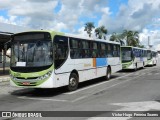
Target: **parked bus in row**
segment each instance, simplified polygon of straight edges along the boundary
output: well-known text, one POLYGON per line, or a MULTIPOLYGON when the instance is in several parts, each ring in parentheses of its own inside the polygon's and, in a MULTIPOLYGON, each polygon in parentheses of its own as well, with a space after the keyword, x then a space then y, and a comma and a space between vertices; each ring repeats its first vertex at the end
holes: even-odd
POLYGON ((147 65, 148 65, 152 66, 157 64, 158 59, 158 55, 157 51, 151 50, 147 50, 147 65))
POLYGON ((122 59, 121 57, 122 61, 122 69, 132 69, 137 70, 137 69, 142 67, 142 68, 147 65, 147 50, 148 49, 135 47, 131 46, 122 46, 121 49, 122 59))
POLYGON ((116 72, 122 69, 120 54, 120 44, 116 42, 109 41, 97 39, 85 38, 80 37, 62 33, 51 31, 47 31, 41 30, 43 31, 31 31, 14 34, 11 41, 11 57, 10 72, 11 76, 10 85, 19 87, 40 88, 55 88, 63 86, 67 86, 68 90, 71 91, 76 90, 78 86, 78 83, 100 77, 104 76, 108 79, 110 79, 112 73, 116 72))

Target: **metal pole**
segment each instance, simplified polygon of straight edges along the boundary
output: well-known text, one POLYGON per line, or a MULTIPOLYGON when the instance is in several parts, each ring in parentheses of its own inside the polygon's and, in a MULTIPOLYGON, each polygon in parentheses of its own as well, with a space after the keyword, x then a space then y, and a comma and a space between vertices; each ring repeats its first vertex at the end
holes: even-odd
POLYGON ((150 36, 148 36, 148 46, 150 50, 150 36))
POLYGON ((6 57, 7 45, 8 44, 4 44, 3 57, 3 74, 5 74, 5 69, 6 57))
POLYGON ((5 54, 5 50, 3 48, 3 74, 5 74, 5 56, 4 58, 5 54))

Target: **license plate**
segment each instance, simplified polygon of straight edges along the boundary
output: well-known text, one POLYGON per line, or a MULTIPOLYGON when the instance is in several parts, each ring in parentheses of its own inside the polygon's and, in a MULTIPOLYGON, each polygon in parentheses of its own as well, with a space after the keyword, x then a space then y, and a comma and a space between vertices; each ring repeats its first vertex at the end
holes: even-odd
POLYGON ((30 82, 24 82, 21 84, 26 85, 30 85, 30 82))

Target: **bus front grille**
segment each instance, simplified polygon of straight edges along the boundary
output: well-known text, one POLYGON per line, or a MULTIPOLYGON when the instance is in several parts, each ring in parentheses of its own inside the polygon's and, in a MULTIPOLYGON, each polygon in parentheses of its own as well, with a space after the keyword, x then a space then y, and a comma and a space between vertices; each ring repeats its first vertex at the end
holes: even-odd
POLYGON ((35 80, 39 77, 31 77, 27 78, 21 77, 16 77, 17 80, 35 80))

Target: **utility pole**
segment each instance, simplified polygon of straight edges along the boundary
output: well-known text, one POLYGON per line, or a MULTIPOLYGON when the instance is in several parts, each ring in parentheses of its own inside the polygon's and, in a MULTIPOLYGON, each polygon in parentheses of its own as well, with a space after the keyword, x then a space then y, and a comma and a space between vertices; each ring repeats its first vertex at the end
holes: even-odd
POLYGON ((148 36, 148 46, 150 50, 152 47, 152 45, 150 43, 150 36, 148 36))

